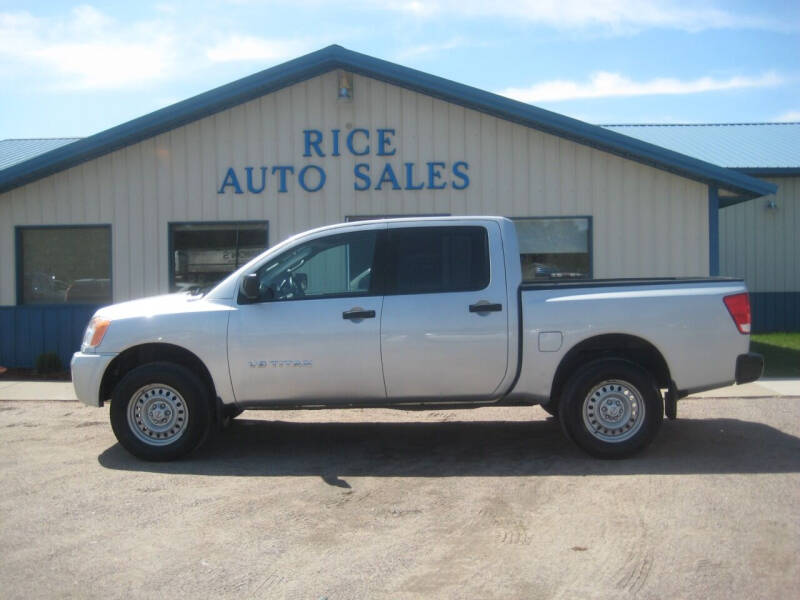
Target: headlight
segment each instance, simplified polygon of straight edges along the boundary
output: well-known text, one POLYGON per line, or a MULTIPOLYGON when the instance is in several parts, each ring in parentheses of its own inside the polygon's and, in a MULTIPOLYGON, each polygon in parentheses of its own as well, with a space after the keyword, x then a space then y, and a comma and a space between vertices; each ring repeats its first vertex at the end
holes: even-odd
POLYGON ((82 348, 83 350, 96 348, 102 341, 110 324, 110 320, 98 317, 93 317, 86 329, 82 344, 82 348))

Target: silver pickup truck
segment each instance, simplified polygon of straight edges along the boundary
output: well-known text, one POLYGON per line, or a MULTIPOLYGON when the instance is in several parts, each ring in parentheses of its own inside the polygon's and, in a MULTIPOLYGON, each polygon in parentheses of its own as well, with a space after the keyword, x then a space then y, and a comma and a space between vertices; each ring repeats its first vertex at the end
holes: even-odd
POLYGON ((370 221, 329 226, 294 236, 251 260, 204 295, 174 294, 112 305, 98 310, 87 328, 81 350, 72 358, 72 375, 78 399, 95 407, 111 399, 110 421, 119 442, 134 455, 149 460, 171 460, 197 448, 211 431, 247 409, 386 407, 411 409, 425 407, 472 408, 494 405, 537 405, 558 417, 566 434, 588 453, 602 457, 622 457, 639 450, 654 438, 665 415, 674 419, 678 399, 688 393, 757 379, 763 371, 763 357, 749 353, 750 306, 746 288, 741 280, 717 278, 523 282, 514 223, 500 217, 449 217, 370 221))

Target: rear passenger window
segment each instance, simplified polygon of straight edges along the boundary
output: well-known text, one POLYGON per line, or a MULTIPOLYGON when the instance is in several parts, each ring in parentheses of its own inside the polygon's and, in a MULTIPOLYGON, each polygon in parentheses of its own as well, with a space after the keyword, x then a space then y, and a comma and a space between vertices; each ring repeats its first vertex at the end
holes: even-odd
POLYGON ((490 277, 489 266, 488 235, 484 227, 476 226, 425 227, 388 229, 388 245, 386 294, 397 294, 469 291, 479 290, 488 286, 490 277))

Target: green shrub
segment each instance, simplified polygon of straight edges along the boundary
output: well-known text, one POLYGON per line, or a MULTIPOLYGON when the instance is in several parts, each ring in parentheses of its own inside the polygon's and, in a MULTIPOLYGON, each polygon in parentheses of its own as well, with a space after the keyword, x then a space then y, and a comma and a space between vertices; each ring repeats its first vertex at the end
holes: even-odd
POLYGON ((36 372, 43 375, 55 373, 63 371, 64 367, 58 354, 51 352, 46 352, 39 355, 36 360, 36 372))

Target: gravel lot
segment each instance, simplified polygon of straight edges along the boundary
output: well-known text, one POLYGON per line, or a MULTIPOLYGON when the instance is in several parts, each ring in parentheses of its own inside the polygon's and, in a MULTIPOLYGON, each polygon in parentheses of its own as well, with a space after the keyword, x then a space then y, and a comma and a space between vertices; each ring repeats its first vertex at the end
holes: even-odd
POLYGON ((134 460, 116 444, 108 423, 108 408, 92 409, 73 402, 0 401, 0 596, 5 597, 113 597, 402 598, 795 598, 800 574, 800 398, 765 399, 687 400, 680 404, 678 422, 666 422, 656 443, 637 459, 601 462, 584 456, 563 438, 557 424, 538 408, 488 409, 453 412, 409 412, 374 410, 246 413, 187 461, 154 465, 134 460))

